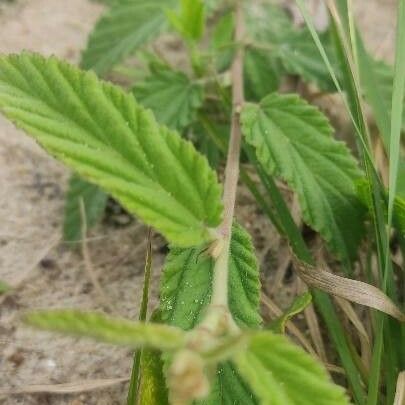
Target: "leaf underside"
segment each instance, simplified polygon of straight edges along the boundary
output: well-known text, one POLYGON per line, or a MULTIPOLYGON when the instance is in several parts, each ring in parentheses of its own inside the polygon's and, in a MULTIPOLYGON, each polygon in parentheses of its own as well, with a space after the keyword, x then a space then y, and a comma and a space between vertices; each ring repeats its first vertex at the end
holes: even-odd
MULTIPOLYGON (((205 309, 210 301, 212 290, 213 260, 203 251, 203 247, 184 249, 172 249, 167 258, 162 279, 161 294, 161 305, 162 321, 170 325, 179 327, 185 330, 192 329, 202 318, 205 309)), ((241 327, 257 328, 260 324, 259 303, 260 284, 256 259, 250 237, 240 225, 234 225, 231 244, 229 290, 229 305, 235 320, 241 327)), ((233 365, 228 362, 221 365, 218 369, 218 373, 209 398, 199 402, 200 405, 217 404, 255 404, 256 402, 248 388, 237 374, 233 365)))
POLYGON ((332 130, 326 118, 317 109, 295 95, 282 95, 274 93, 263 99, 259 105, 248 104, 242 112, 242 130, 247 142, 254 146, 259 161, 270 174, 279 176, 285 180, 298 196, 304 221, 321 234, 335 253, 348 262, 355 257, 358 245, 363 235, 363 209, 357 198, 355 182, 361 175, 355 160, 345 145, 331 137, 332 130))
POLYGON ((116 86, 100 81, 92 72, 84 72, 53 57, 46 59, 36 54, 25 53, 0 58, 0 111, 40 143, 46 150, 72 168, 81 176, 98 185, 118 200, 127 210, 158 230, 172 243, 179 246, 191 246, 211 240, 210 228, 216 227, 220 222, 222 213, 221 192, 215 172, 210 168, 206 158, 199 154, 190 142, 184 140, 175 132, 158 125, 152 113, 139 105, 132 96, 116 86))
POLYGON ((133 348, 146 347, 163 350, 175 350, 184 345, 184 332, 179 329, 167 325, 151 323, 133 322, 124 319, 114 318, 99 313, 82 312, 74 310, 51 310, 47 311, 32 312, 25 317, 25 322, 40 329, 63 333, 73 336, 81 336, 95 339, 99 341, 116 345, 121 345, 133 348))
POLYGON ((342 387, 333 384, 327 373, 319 363, 300 348, 288 340, 285 336, 267 332, 258 332, 252 339, 246 351, 241 352, 234 361, 240 373, 249 383, 260 400, 260 405, 349 405, 348 400, 342 387))
POLYGON ((155 38, 166 28, 166 20, 164 12, 164 7, 169 7, 175 2, 172 0, 121 0, 112 2, 111 7, 98 21, 89 37, 88 44, 82 55, 81 68, 94 70, 97 74, 102 75, 109 71, 114 65, 118 63, 141 47, 155 38))
POLYGON ((82 199, 85 211, 86 227, 89 228, 95 225, 104 213, 108 197, 106 193, 97 186, 90 183, 75 174, 73 174, 70 179, 68 189, 65 198, 65 204, 63 230, 64 240, 70 242, 75 242, 81 239, 81 233, 82 217, 80 207, 80 199, 82 199))

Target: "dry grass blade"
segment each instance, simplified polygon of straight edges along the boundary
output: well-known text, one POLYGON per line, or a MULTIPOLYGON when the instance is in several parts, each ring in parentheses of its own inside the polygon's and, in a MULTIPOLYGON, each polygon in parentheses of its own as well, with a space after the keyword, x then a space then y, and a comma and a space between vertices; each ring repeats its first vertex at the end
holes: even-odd
POLYGON ((85 392, 106 388, 121 383, 127 382, 130 379, 126 377, 124 378, 98 379, 78 382, 74 382, 58 384, 48 384, 30 385, 15 389, 8 389, 0 388, 0 395, 9 395, 32 394, 40 393, 59 394, 69 394, 85 392))
MULTIPOLYGON (((327 358, 325 346, 323 341, 318 319, 312 304, 311 304, 304 309, 304 314, 309 330, 312 340, 313 341, 318 355, 323 362, 327 363, 327 358)), ((300 278, 298 281, 299 287, 300 292, 304 292, 307 291, 307 288, 300 278)))
POLYGON ((393 405, 405 405, 405 371, 403 371, 399 373, 397 381, 396 392, 394 401, 393 405))
POLYGON ((88 275, 90 280, 94 287, 98 297, 100 303, 104 308, 110 312, 113 312, 114 307, 104 292, 99 282, 94 270, 86 238, 87 236, 87 221, 84 203, 83 198, 80 198, 79 203, 80 212, 81 220, 81 224, 82 244, 81 242, 82 252, 86 272, 88 275))
POLYGON ((336 296, 349 300, 349 301, 375 309, 392 316, 402 322, 405 322, 405 315, 393 302, 390 298, 377 288, 369 284, 359 281, 342 277, 314 267, 307 264, 301 261, 293 254, 294 266, 305 283, 311 287, 317 288, 330 294, 336 296))

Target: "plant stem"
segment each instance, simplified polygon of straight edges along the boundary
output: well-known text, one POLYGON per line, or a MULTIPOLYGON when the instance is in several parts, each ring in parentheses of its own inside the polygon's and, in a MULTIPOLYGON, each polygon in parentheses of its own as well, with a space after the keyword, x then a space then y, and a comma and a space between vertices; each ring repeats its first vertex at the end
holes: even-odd
MULTIPOLYGON (((231 130, 225 172, 224 192, 223 196, 224 210, 224 217, 220 229, 220 233, 222 237, 222 248, 220 253, 216 260, 214 269, 213 292, 211 306, 216 307, 220 307, 228 309, 228 273, 231 235, 239 173, 239 164, 241 140, 240 113, 244 101, 243 80, 243 56, 244 52, 243 47, 238 47, 231 69, 232 89, 232 109, 231 130)), ((244 20, 241 3, 238 1, 235 7, 235 42, 240 43, 243 39, 245 30, 244 25, 244 20)))

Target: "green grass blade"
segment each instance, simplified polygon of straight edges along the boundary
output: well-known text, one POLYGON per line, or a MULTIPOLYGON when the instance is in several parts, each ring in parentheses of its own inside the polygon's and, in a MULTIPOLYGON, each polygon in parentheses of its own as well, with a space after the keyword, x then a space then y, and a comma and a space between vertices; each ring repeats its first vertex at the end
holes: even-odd
MULTIPOLYGON (((151 229, 149 229, 148 234, 148 243, 146 255, 144 274, 144 278, 142 299, 140 309, 139 317, 139 321, 144 322, 146 321, 149 297, 149 291, 151 275, 152 265, 152 260, 151 229)), ((137 403, 139 382, 140 377, 141 357, 144 349, 138 349, 135 353, 133 363, 129 388, 127 400, 127 405, 136 405, 137 403)))

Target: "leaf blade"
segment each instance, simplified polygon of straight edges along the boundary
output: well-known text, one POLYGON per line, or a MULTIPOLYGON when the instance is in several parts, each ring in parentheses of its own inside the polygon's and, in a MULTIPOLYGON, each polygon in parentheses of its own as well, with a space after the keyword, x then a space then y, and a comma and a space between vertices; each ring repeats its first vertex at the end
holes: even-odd
POLYGON ((294 95, 280 95, 273 93, 263 99, 259 105, 248 105, 242 112, 242 130, 247 142, 256 148, 257 158, 268 172, 282 177, 297 192, 304 221, 321 234, 335 252, 348 263, 356 254, 356 250, 363 233, 361 204, 357 200, 354 181, 361 175, 356 163, 343 143, 335 141, 332 137, 332 130, 326 118, 316 109, 294 95))
MULTIPOLYGON (((162 319, 165 323, 187 330, 198 324, 204 314, 204 310, 210 302, 212 287, 213 260, 204 254, 200 248, 191 248, 189 249, 172 249, 167 258, 163 275, 161 287, 161 307, 162 319)), ((259 300, 259 278, 256 260, 250 238, 246 231, 240 225, 234 225, 233 230, 231 244, 229 294, 229 306, 236 322, 243 328, 258 328, 261 321, 258 310, 259 300)), ((220 365, 210 396, 198 404, 204 405, 221 403, 230 404, 240 401, 245 404, 255 404, 256 402, 251 393, 235 370, 233 365, 228 362, 220 365), (237 395, 242 395, 241 399, 237 395)))
POLYGON ((151 108, 159 122, 171 128, 181 131, 195 120, 197 111, 201 106, 203 102, 203 89, 200 84, 192 81, 182 72, 173 70, 166 66, 155 66, 152 70, 150 75, 142 81, 137 83, 133 89, 135 96, 140 103, 147 108, 151 108))
MULTIPOLYGON (((85 69, 93 69, 98 75, 103 75, 116 64, 145 44, 158 36, 166 27, 165 20, 164 9, 168 4, 168 0, 119 0, 111 3, 111 7, 98 21, 89 37, 86 49, 82 53, 81 67, 85 69)), ((174 3, 169 1, 170 4, 174 3)))
POLYGON ((246 351, 242 352, 233 360, 240 373, 251 386, 263 405, 292 405, 296 404, 309 405, 340 405, 349 404, 343 389, 333 384, 323 367, 300 348, 292 343, 284 336, 267 332, 259 332, 253 335, 246 351))
POLYGON ((82 336, 92 338, 107 343, 127 346, 133 348, 144 346, 156 349, 171 351, 183 346, 185 340, 184 334, 180 329, 166 325, 150 323, 134 322, 123 319, 109 317, 98 313, 83 312, 72 310, 51 310, 49 311, 39 311, 28 314, 24 317, 24 321, 28 324, 41 329, 69 334, 73 336, 82 336))
POLYGON ((172 242, 180 246, 191 246, 211 239, 211 229, 220 223, 222 208, 220 200, 221 191, 216 176, 203 156, 197 153, 193 146, 176 133, 158 125, 151 112, 138 105, 132 96, 115 86, 98 80, 93 73, 82 71, 53 57, 46 59, 36 54, 24 53, 20 55, 7 56, 0 59, 0 110, 19 127, 25 130, 53 155, 78 172, 78 174, 96 184, 114 196, 126 209, 157 229, 172 242))

